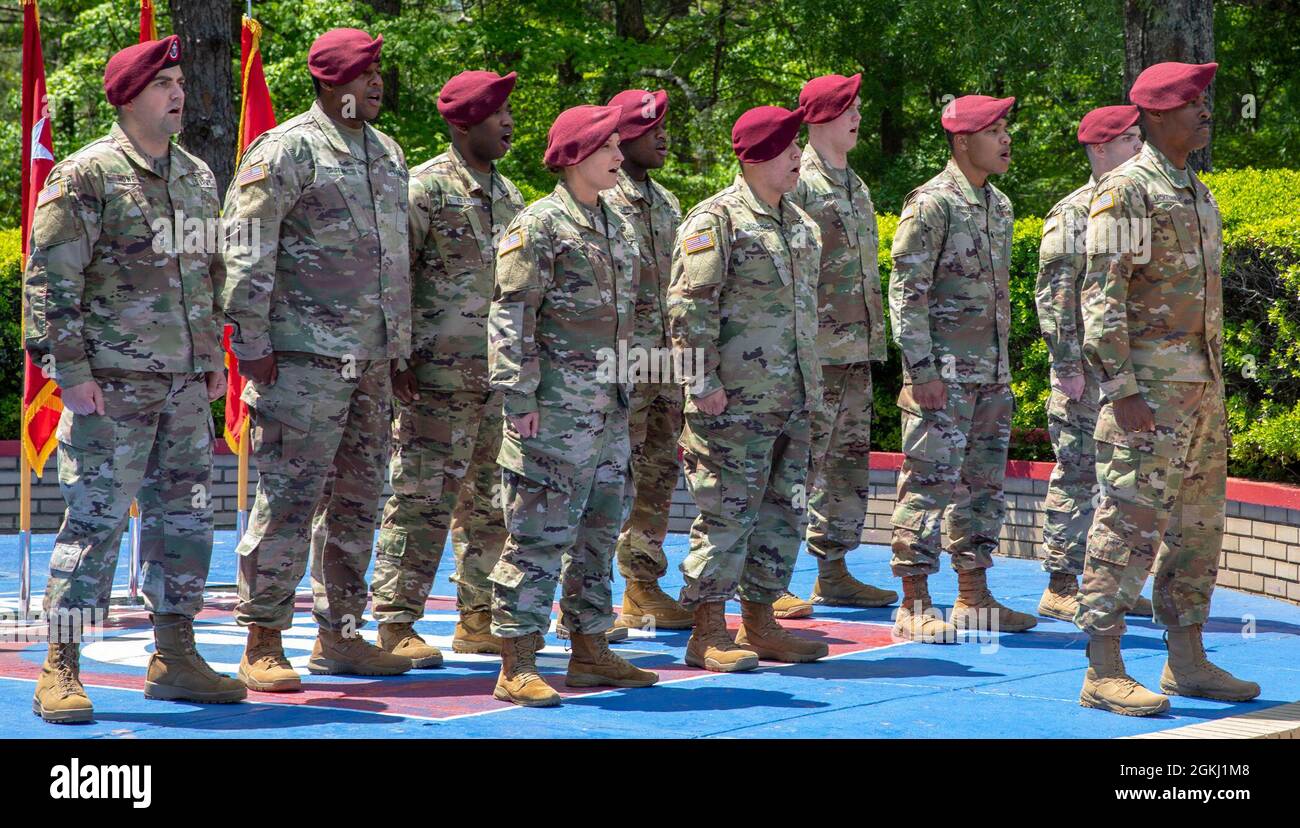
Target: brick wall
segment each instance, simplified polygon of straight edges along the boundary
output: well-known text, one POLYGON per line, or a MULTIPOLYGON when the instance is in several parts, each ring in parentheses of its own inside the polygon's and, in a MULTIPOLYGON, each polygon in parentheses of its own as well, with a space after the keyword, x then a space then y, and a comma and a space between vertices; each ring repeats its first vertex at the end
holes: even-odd
MULTIPOLYGON (((1232 479, 1229 484, 1224 541, 1218 583, 1223 586, 1300 603, 1300 488, 1232 479)), ((1037 558, 1042 545, 1043 505, 1051 463, 1010 462, 1006 484, 1008 507, 999 552, 1010 557, 1037 558)), ((872 456, 871 497, 863 540, 867 543, 888 545, 890 537, 890 515, 894 509, 897 468, 902 455, 882 453, 872 456)), ((13 533, 18 527, 18 468, 15 443, 0 443, 0 532, 13 533)), ((33 486, 33 529, 38 532, 50 532, 58 528, 63 509, 53 457, 42 481, 33 486)), ((236 472, 235 456, 221 452, 215 457, 214 502, 217 528, 233 528, 235 521, 236 472)), ((697 511, 689 494, 680 480, 670 507, 670 531, 686 533, 697 511)), ((256 485, 256 470, 250 470, 250 491, 256 485)))

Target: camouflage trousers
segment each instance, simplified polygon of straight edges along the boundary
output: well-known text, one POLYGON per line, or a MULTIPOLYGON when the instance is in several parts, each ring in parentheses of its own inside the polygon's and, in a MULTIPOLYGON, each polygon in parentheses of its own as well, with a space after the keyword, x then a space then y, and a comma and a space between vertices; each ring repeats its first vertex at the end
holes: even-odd
POLYGON ((896 507, 891 518, 893 528, 891 569, 897 577, 937 573, 942 546, 941 521, 948 536, 948 548, 953 568, 959 571, 991 567, 1005 514, 1004 481, 1014 401, 1009 385, 948 383, 946 408, 932 411, 922 409, 911 397, 911 386, 905 385, 897 401, 902 413, 902 449, 904 456, 898 479, 896 507))
POLYGON ((743 600, 772 604, 788 587, 805 526, 807 476, 810 456, 810 416, 806 410, 790 413, 687 413, 682 439, 684 476, 699 512, 690 529, 690 552, 680 567, 686 579, 679 598, 684 606, 692 609, 699 604, 730 600, 738 593, 743 600))
POLYGON ((667 560, 662 546, 667 535, 672 495, 680 475, 678 443, 683 421, 683 399, 681 390, 674 386, 647 386, 646 393, 635 398, 629 417, 629 429, 631 449, 631 472, 635 485, 636 495, 632 510, 618 540, 617 559, 619 572, 625 579, 644 581, 658 580, 667 572, 667 560))
POLYGON ((502 420, 500 394, 420 389, 420 399, 408 405, 396 399, 390 472, 393 495, 387 502, 381 520, 373 582, 373 618, 382 623, 412 622, 422 618, 453 518, 461 531, 462 543, 455 547, 461 608, 470 611, 490 607, 490 584, 486 579, 505 542, 506 533, 502 519, 499 472, 495 459, 500 447, 502 420))
POLYGON ((133 499, 139 503, 140 516, 141 593, 150 613, 194 616, 200 611, 211 558, 213 529, 211 478, 214 429, 203 374, 167 374, 98 370, 93 374, 103 393, 105 415, 77 415, 65 407, 57 429, 59 483, 67 507, 55 541, 43 607, 47 613, 72 610, 107 610, 122 537, 133 499))
POLYGON ((1204 623, 1208 618, 1222 544, 1226 490, 1227 437, 1223 392, 1220 383, 1138 381, 1140 392, 1154 413, 1155 432, 1126 432, 1116 423, 1110 402, 1101 408, 1095 433, 1100 497, 1089 538, 1075 624, 1094 635, 1122 635, 1126 628, 1124 612, 1133 605, 1150 571, 1154 574, 1153 591, 1154 621, 1164 626, 1184 626, 1204 623))
POLYGON ((1044 553, 1043 570, 1077 576, 1083 572, 1088 534, 1092 523, 1094 496, 1097 492, 1096 455, 1093 434, 1096 424, 1098 391, 1095 381, 1088 375, 1083 396, 1077 401, 1071 400, 1058 390, 1052 389, 1047 406, 1048 429, 1056 459, 1044 503, 1045 517, 1043 531, 1044 553))
POLYGON ((812 416, 811 433, 812 451, 810 461, 807 542, 808 552, 817 558, 832 561, 842 559, 860 544, 868 508, 873 397, 870 362, 863 361, 849 365, 823 365, 824 410, 812 416))
POLYGON ((539 412, 539 434, 524 441, 507 420, 500 457, 506 522, 509 538, 489 578, 492 583, 492 634, 504 637, 517 637, 548 630, 557 581, 561 584, 560 605, 570 630, 585 634, 601 633, 612 625, 612 563, 619 530, 626 520, 634 499, 626 408, 603 413, 544 406, 539 412))
POLYGON ((338 631, 361 628, 369 591, 365 576, 371 556, 378 500, 382 493, 384 464, 388 456, 392 403, 389 360, 354 361, 298 352, 276 352, 278 377, 272 386, 249 382, 241 398, 250 406, 251 453, 260 474, 248 528, 237 548, 239 601, 234 614, 239 623, 283 630, 292 625, 295 592, 310 559, 315 621, 322 627, 338 631))

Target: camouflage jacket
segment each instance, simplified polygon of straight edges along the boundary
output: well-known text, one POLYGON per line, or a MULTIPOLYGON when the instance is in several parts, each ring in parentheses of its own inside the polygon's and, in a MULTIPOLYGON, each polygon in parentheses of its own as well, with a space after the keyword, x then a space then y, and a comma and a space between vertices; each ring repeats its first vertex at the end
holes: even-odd
POLYGON ((496 281, 488 322, 489 373, 491 388, 503 392, 505 413, 513 416, 531 412, 545 405, 600 412, 628 406, 631 390, 626 374, 619 375, 616 362, 630 342, 633 326, 634 287, 638 281, 639 257, 634 232, 601 195, 594 211, 604 219, 596 225, 562 182, 553 192, 525 208, 512 222, 497 247, 496 281))
POLYGON ((1086 268, 1086 236, 1089 204, 1096 181, 1090 177, 1089 182, 1072 192, 1056 204, 1044 219, 1040 248, 1035 300, 1042 335, 1047 345, 1052 367, 1059 378, 1084 374, 1082 350, 1083 320, 1080 298, 1081 285, 1086 268))
POLYGON ((166 180, 158 174, 116 123, 108 135, 86 146, 53 168, 38 198, 25 277, 25 345, 37 367, 51 364, 56 382, 64 389, 91 380, 93 369, 118 369, 144 372, 177 373, 221 370, 222 364, 220 325, 215 299, 221 289, 225 271, 220 253, 219 203, 214 176, 203 161, 172 143, 166 180), (177 229, 184 233, 177 246, 177 229))
POLYGON ((817 325, 816 300, 821 243, 816 223, 798 207, 792 194, 784 195, 775 210, 760 202, 741 174, 732 185, 693 207, 680 227, 674 249, 668 311, 673 346, 689 358, 686 411, 698 411, 693 400, 725 388, 729 413, 786 412, 802 408, 821 410, 821 368, 816 349, 817 325))
POLYGON ((224 213, 233 230, 255 223, 259 244, 226 244, 225 258, 228 275, 222 304, 228 321, 233 325, 232 350, 239 359, 259 359, 275 351, 295 351, 358 360, 404 358, 410 354, 411 305, 409 271, 407 168, 398 144, 368 124, 363 127, 366 158, 356 157, 340 127, 316 103, 307 111, 262 134, 245 153, 227 193, 224 213))
POLYGON ((677 197, 652 179, 647 180, 653 198, 647 202, 640 186, 624 171, 620 170, 617 186, 603 193, 609 203, 634 230, 641 256, 639 280, 636 291, 634 345, 647 349, 668 347, 666 312, 669 276, 671 271, 672 253, 676 227, 681 222, 681 210, 677 197))
POLYGON ((1221 280, 1222 228, 1217 201, 1189 169, 1178 170, 1149 142, 1136 157, 1103 176, 1095 188, 1090 208, 1087 241, 1088 260, 1083 292, 1085 357, 1098 373, 1102 391, 1109 399, 1120 399, 1139 392, 1137 380, 1206 382, 1221 379, 1222 327, 1222 287, 1221 280))
POLYGON ((846 188, 814 147, 810 144, 803 150, 800 179, 795 192, 796 203, 820 226, 822 247, 817 297, 819 321, 817 348, 823 366, 886 359, 885 325, 878 265, 878 240, 876 216, 869 191, 858 175, 849 168, 846 188))
POLYGON ((412 302, 412 365, 423 388, 488 392, 487 317, 494 284, 496 242, 524 205, 522 195, 512 183, 493 168, 490 193, 484 191, 459 152, 454 147, 412 170, 409 183, 412 302))
POLYGON ((962 383, 1009 383, 1008 337, 1010 325, 1009 272, 1014 217, 1009 199, 988 181, 979 193, 952 160, 940 174, 906 196, 892 246, 893 267, 888 290, 894 338, 901 350, 905 383, 919 384, 937 379, 962 383))

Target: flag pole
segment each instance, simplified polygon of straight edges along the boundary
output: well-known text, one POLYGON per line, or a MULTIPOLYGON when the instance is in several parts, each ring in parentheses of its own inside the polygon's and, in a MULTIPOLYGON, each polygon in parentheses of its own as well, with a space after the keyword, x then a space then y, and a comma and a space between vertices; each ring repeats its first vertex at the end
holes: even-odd
MULTIPOLYGON (((19 596, 21 619, 24 624, 30 619, 31 577, 31 469, 26 450, 26 440, 20 434, 19 449, 20 502, 19 562, 20 572, 19 596)), ((26 376, 24 372, 24 392, 21 396, 19 421, 22 428, 26 430, 26 376)), ((22 302, 24 315, 20 318, 25 319, 25 294, 22 302)))
POLYGON ((237 456, 237 485, 236 544, 240 542, 247 528, 247 499, 249 479, 249 445, 250 417, 245 416, 242 423, 237 456))

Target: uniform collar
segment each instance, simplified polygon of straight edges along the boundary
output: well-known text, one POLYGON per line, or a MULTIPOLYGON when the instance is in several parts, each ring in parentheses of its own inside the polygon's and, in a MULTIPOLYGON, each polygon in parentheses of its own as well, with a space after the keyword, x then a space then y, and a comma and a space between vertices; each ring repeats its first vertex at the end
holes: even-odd
POLYGON ((842 188, 844 183, 843 178, 844 174, 848 170, 842 170, 832 167, 810 141, 804 148, 801 162, 814 168, 834 186, 842 188))
MULTIPOLYGON (((138 148, 122 128, 118 122, 114 122, 110 131, 110 136, 120 149, 137 168, 156 175, 147 155, 138 148)), ((168 181, 173 181, 187 174, 193 170, 193 165, 184 153, 172 151, 169 142, 168 156, 169 160, 168 181)))
MULTIPOLYGON (((318 99, 312 105, 309 111, 310 116, 324 135, 332 148, 338 153, 354 157, 352 150, 342 132, 340 126, 323 110, 318 99)), ((388 154, 388 150, 383 142, 379 140, 376 131, 367 123, 363 123, 362 131, 365 135, 365 146, 371 155, 370 159, 362 158, 358 160, 364 161, 377 159, 388 154)))
POLYGON ((1151 142, 1145 142, 1142 151, 1145 158, 1165 175, 1175 187, 1186 189, 1194 189, 1192 172, 1188 169, 1178 170, 1172 164, 1151 142))
MULTIPOLYGON (((778 223, 782 224, 781 214, 785 211, 778 208, 768 207, 753 191, 741 173, 737 173, 734 184, 738 189, 742 198, 754 213, 768 216, 778 223)), ((783 194, 781 198, 784 203, 787 195, 783 194)))
MULTIPOLYGON (((944 172, 952 181, 955 186, 969 204, 976 206, 985 206, 984 198, 982 199, 974 186, 961 170, 954 160, 950 158, 945 168, 944 172)), ((984 189, 988 189, 987 180, 984 189)))
MULTIPOLYGON (((639 183, 632 179, 630 175, 624 170, 620 168, 616 187, 629 202, 635 203, 639 201, 648 202, 646 195, 639 183)), ((653 192, 654 184, 653 179, 647 174, 646 185, 653 192)))
MULTIPOLYGON (((560 204, 573 220, 581 226, 595 232, 600 232, 591 222, 588 211, 573 195, 564 182, 560 181, 553 192, 560 204)), ((598 193, 597 204, 592 209, 601 209, 603 205, 603 198, 598 193)))
MULTIPOLYGON (((482 187, 469 164, 453 144, 449 150, 448 154, 457 173, 467 191, 482 193, 490 199, 492 198, 492 193, 485 193, 482 187)), ((491 164, 489 175, 490 186, 495 190, 495 182, 498 176, 495 164, 491 164)))

